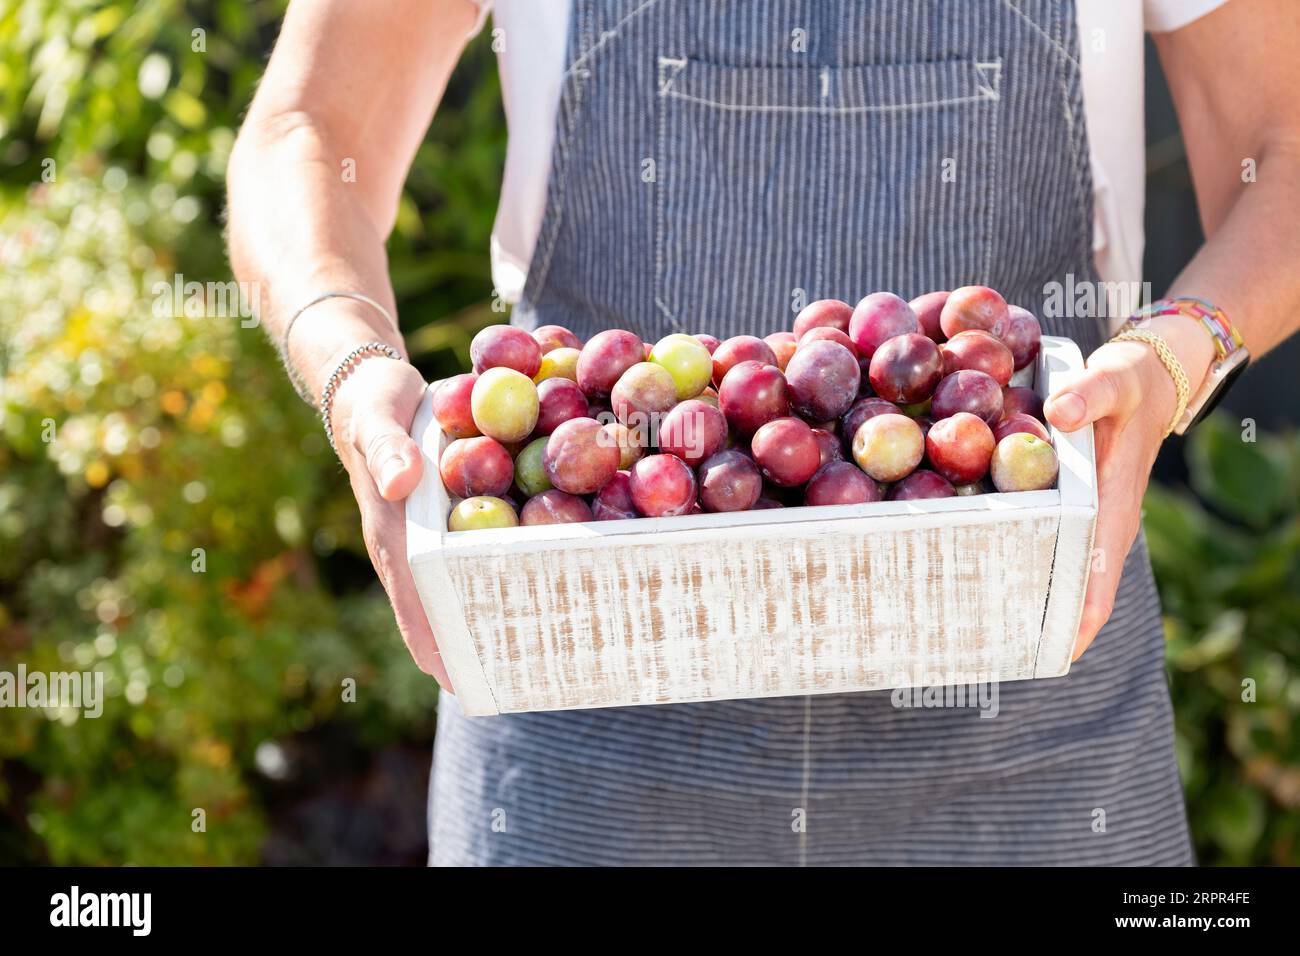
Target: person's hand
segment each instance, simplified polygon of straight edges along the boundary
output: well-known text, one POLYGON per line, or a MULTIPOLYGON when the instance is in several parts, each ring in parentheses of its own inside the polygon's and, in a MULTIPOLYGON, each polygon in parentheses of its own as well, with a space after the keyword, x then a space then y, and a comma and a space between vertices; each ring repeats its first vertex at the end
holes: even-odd
POLYGON ((449 692, 453 690, 422 605, 406 557, 405 524, 405 498, 416 488, 422 475, 423 461, 419 448, 408 432, 426 387, 421 374, 410 364, 371 354, 357 364, 339 386, 332 411, 335 439, 361 513, 363 535, 371 561, 390 599, 401 635, 417 665, 449 692))
MULTIPOLYGON (((1086 369, 1046 400, 1045 414, 1051 424, 1067 433, 1093 423, 1097 466, 1099 503, 1092 562, 1081 621, 1072 657, 1076 661, 1090 645, 1111 614, 1124 563, 1140 527, 1142 503, 1150 472, 1176 409, 1177 395, 1173 380, 1150 346, 1137 341, 1107 342, 1089 356, 1086 369)), ((1186 369, 1194 393, 1208 368, 1213 350, 1208 334, 1185 319, 1173 318, 1143 325, 1163 335, 1186 369)))

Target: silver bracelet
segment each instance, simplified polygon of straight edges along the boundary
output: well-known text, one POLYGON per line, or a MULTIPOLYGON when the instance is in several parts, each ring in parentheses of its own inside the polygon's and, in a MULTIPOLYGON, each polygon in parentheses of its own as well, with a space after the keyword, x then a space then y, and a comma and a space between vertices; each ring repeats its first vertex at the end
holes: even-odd
POLYGON ((305 381, 292 362, 289 353, 289 336, 296 321, 305 311, 317 304, 331 298, 350 298, 371 306, 387 320, 395 332, 399 330, 398 324, 390 312, 379 302, 363 293, 348 291, 327 291, 317 295, 298 308, 289 319, 280 338, 278 350, 295 389, 304 400, 310 403, 314 400, 305 381))
POLYGON ((378 341, 371 341, 355 347, 339 362, 331 373, 323 388, 319 406, 325 432, 332 450, 341 459, 335 440, 331 417, 333 402, 339 386, 361 358, 370 355, 381 355, 397 361, 403 361, 401 354, 392 346, 378 341))

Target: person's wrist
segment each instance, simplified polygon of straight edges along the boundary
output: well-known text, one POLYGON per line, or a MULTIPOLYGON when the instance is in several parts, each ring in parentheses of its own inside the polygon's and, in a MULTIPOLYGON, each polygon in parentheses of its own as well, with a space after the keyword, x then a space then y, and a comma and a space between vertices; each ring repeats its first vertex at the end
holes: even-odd
MULTIPOLYGON (((338 380, 329 410, 330 422, 336 445, 343 463, 347 465, 347 457, 355 444, 358 420, 369 408, 390 406, 394 404, 404 382, 413 375, 423 386, 423 381, 418 372, 406 360, 394 359, 381 353, 369 353, 355 360, 348 371, 338 380)), ((346 352, 340 357, 340 361, 346 358, 346 352)))
MULTIPOLYGON (((1190 390, 1189 397, 1194 396, 1207 376, 1215 357, 1214 341, 1197 320, 1184 316, 1159 316, 1141 321, 1137 328, 1159 335, 1174 355, 1186 376, 1190 390)), ((1178 391, 1172 372, 1167 368, 1154 347, 1143 346, 1144 353, 1141 365, 1144 397, 1151 405, 1153 416, 1161 419, 1162 437, 1178 407, 1178 391)))
POLYGON ((291 332, 287 345, 287 359, 310 393, 312 404, 318 407, 322 391, 329 377, 352 349, 366 342, 377 341, 393 346, 401 355, 406 353, 400 337, 376 310, 362 302, 341 297, 324 300, 314 305, 300 316, 291 332))

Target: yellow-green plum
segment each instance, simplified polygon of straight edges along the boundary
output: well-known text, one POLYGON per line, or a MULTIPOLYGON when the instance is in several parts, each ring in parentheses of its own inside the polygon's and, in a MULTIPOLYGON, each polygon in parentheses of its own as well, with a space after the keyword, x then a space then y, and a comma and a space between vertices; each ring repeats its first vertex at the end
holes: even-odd
POLYGON ((658 341, 650 351, 649 361, 664 368, 670 373, 676 388, 676 398, 680 401, 696 397, 709 385, 712 377, 712 357, 706 346, 693 336, 677 333, 668 336, 658 341))
POLYGON ((448 520, 448 529, 453 532, 499 528, 515 527, 519 524, 518 517, 509 502, 494 496, 476 496, 459 501, 451 511, 448 520))
POLYGON ((993 483, 999 492, 1011 492, 1049 489, 1054 485, 1059 471, 1059 462, 1053 446, 1034 435, 1018 431, 999 440, 993 452, 990 473, 993 483))
POLYGON ((578 349, 567 347, 560 347, 543 354, 538 372, 534 377, 534 382, 538 383, 551 378, 562 378, 577 382, 577 363, 580 353, 578 349))
POLYGON ((900 480, 917 468, 925 453, 925 440, 921 427, 912 419, 900 414, 886 413, 867 418, 859 427, 853 439, 852 454, 859 467, 876 481, 889 482, 900 480))
POLYGON ((483 434, 502 442, 515 442, 523 440, 532 432, 539 414, 539 403, 537 389, 531 378, 511 368, 493 367, 481 373, 472 388, 471 409, 474 423, 483 434))

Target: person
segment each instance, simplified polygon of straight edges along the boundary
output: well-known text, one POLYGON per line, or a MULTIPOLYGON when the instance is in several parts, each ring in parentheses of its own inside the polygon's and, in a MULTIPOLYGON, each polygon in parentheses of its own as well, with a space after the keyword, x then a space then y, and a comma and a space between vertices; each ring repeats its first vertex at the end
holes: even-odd
POLYGON ((1142 247, 1142 28, 1154 35, 1179 115, 1207 241, 1168 291, 1169 299, 1115 341, 1123 316, 1069 308, 1043 315, 1046 333, 1073 337, 1088 356, 1086 369, 1048 400, 1047 415, 1063 431, 1094 425, 1099 473, 1099 512, 1092 569, 1070 675, 1002 685, 996 720, 966 709, 896 709, 886 692, 464 718, 404 563, 403 501, 421 478, 421 454, 407 432, 426 385, 404 355, 383 253, 408 167, 463 47, 487 11, 469 0, 392 0, 382 6, 315 0, 293 3, 229 162, 230 254, 238 278, 261 285, 266 324, 310 400, 329 399, 328 422, 360 509, 365 541, 414 661, 442 684, 429 808, 433 864, 1190 864, 1193 859, 1174 757, 1160 609, 1140 529, 1141 500, 1156 453, 1171 427, 1215 401, 1231 371, 1266 352, 1300 325, 1300 10, 1262 0, 996 0, 792 4, 769 0, 497 0, 493 18, 510 138, 492 254, 494 280, 520 325, 563 324, 585 338, 606 327, 629 328, 651 342, 672 331, 761 335, 787 325, 794 297, 855 299, 880 288, 908 297, 977 282, 1041 313, 1046 290, 1137 281, 1142 247))

